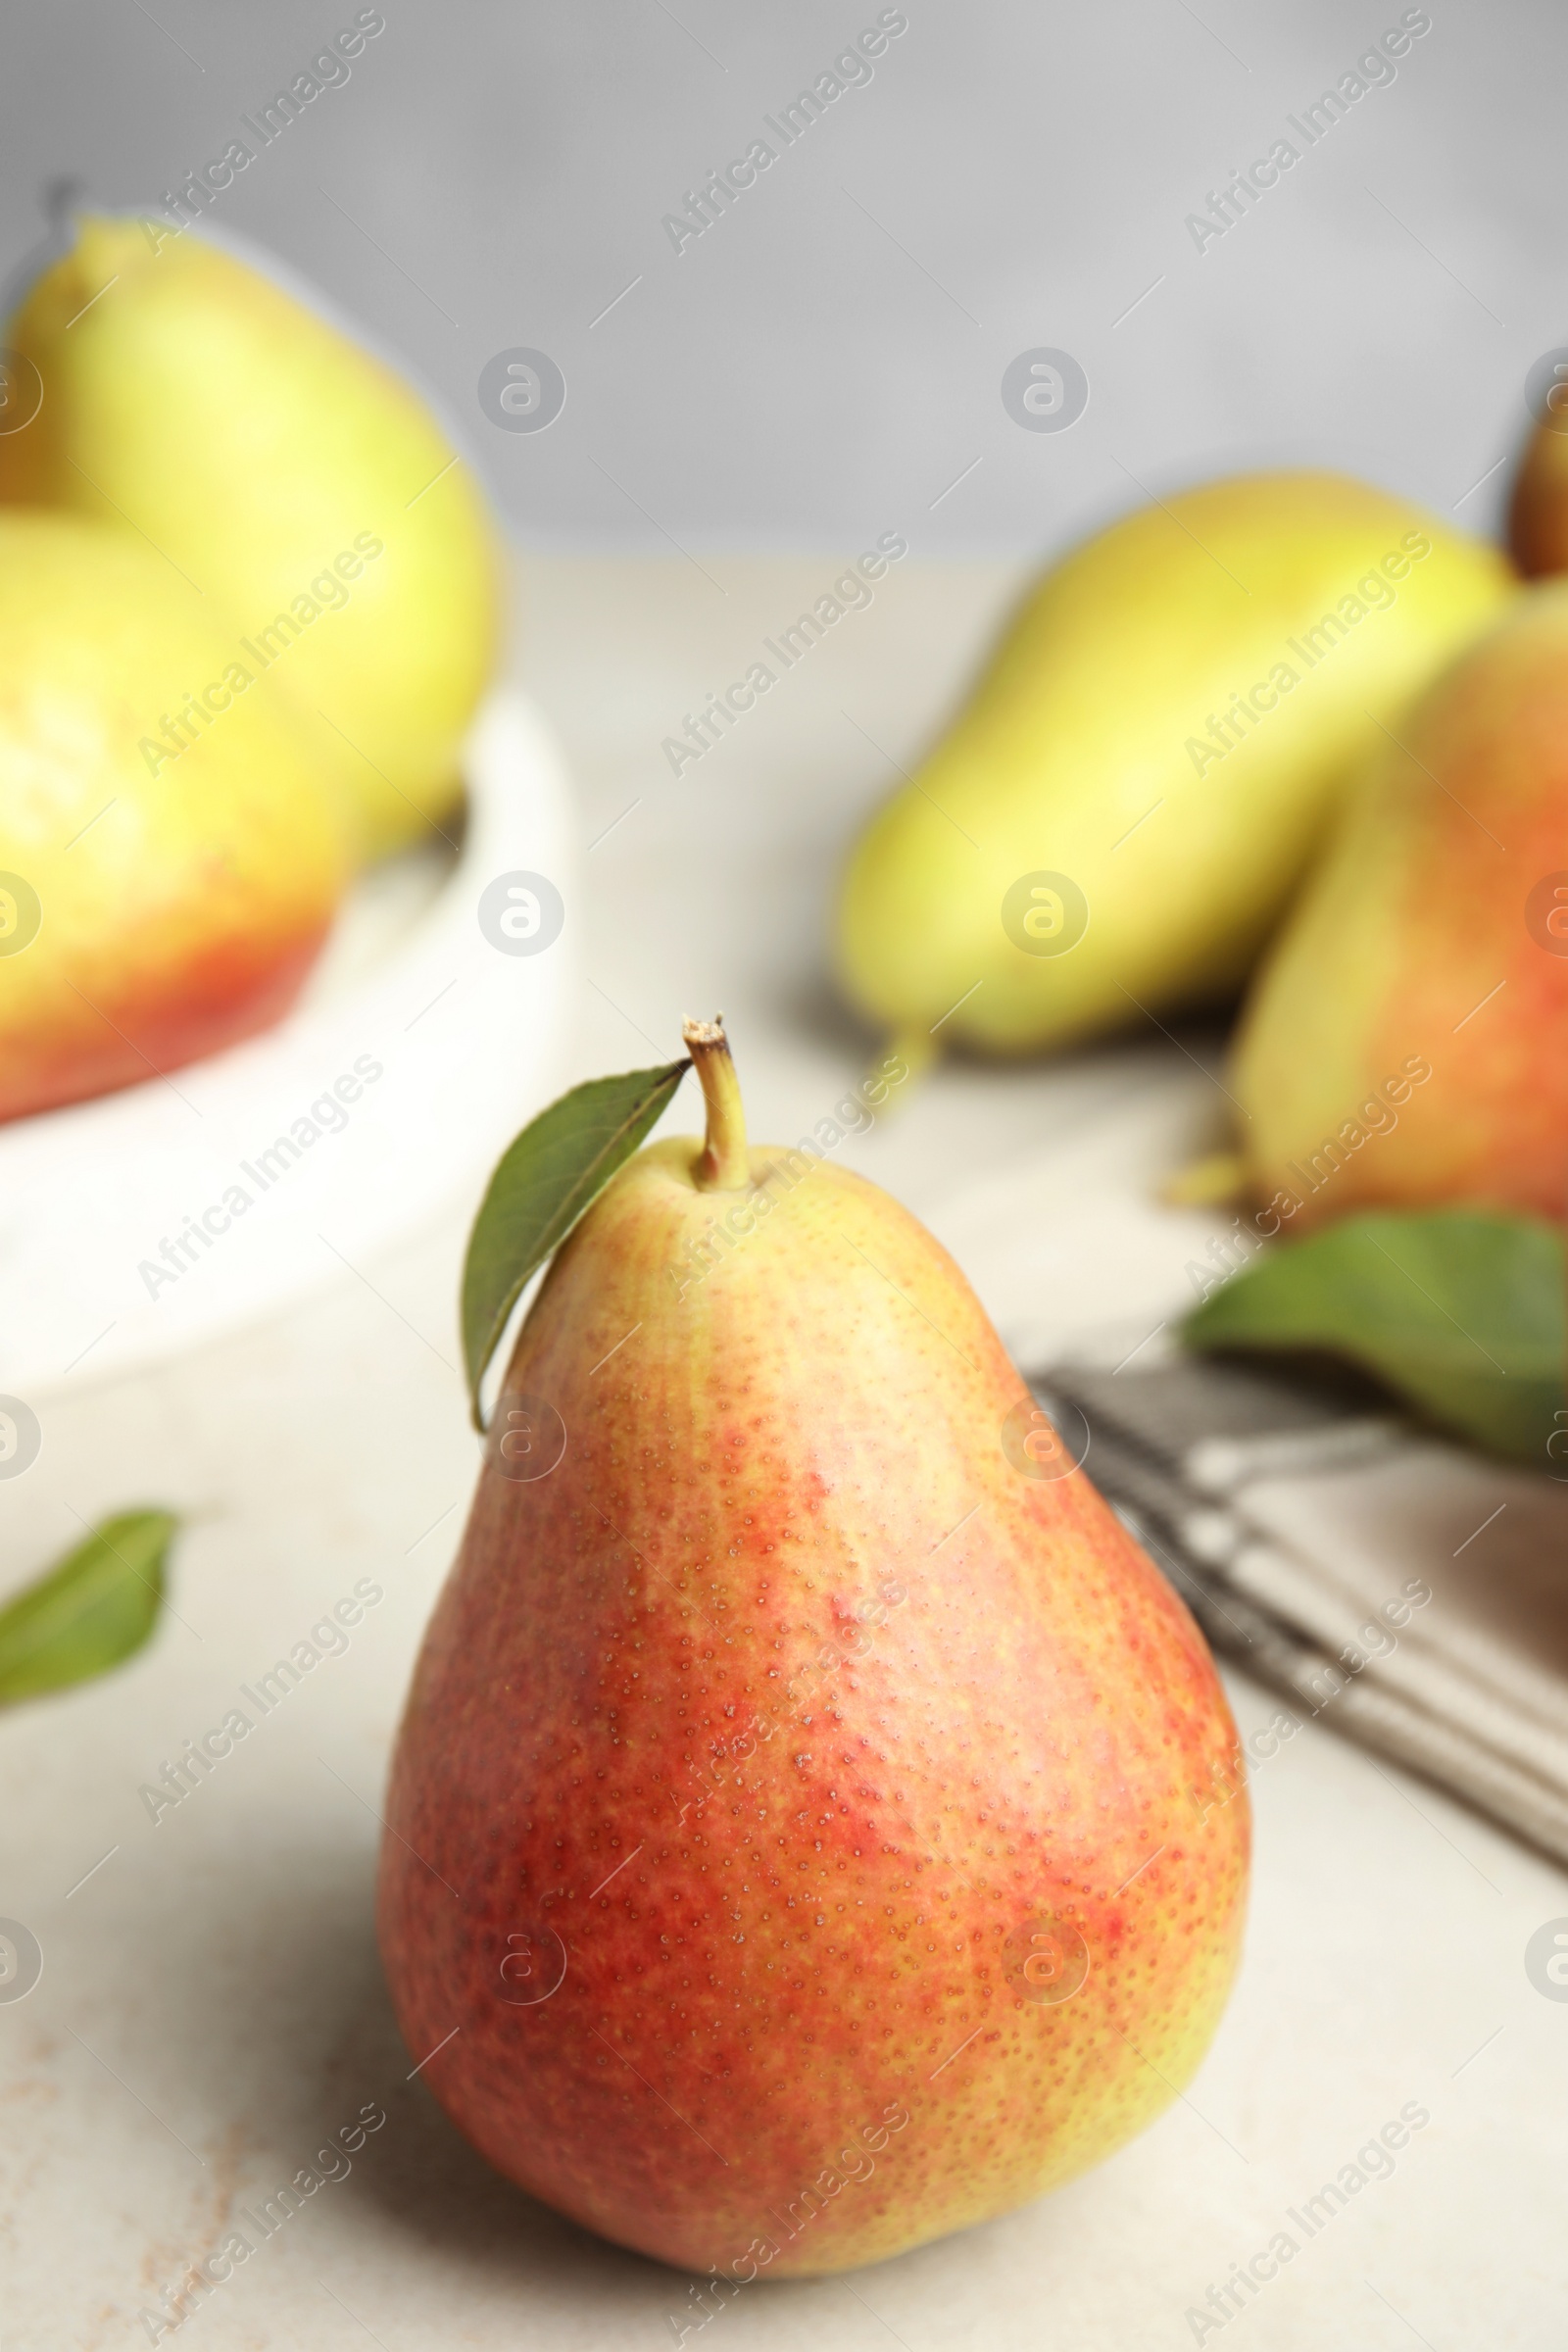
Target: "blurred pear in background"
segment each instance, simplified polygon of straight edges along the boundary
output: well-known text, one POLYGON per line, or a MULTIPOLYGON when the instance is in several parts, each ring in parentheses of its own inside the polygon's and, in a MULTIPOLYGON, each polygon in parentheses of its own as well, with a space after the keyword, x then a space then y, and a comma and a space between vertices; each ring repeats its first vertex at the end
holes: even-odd
POLYGON ((1235 477, 1135 511, 1054 565, 1026 599, 964 710, 913 777, 877 814, 852 854, 837 913, 837 965, 850 1003, 918 1059, 932 1034, 998 1054, 1029 1054, 1235 992, 1284 911, 1364 755, 1442 663, 1499 612, 1518 584, 1498 551, 1449 530, 1405 502, 1344 476, 1303 472, 1235 477))
POLYGON ((41 273, 3 337, 36 372, 42 400, 29 423, 0 438, 0 501, 71 510, 150 544, 224 616, 233 658, 270 676, 319 741, 318 757, 337 781, 365 858, 394 850, 450 815, 462 794, 458 748, 497 656, 501 560, 480 491, 421 400, 392 369, 272 280, 188 230, 138 218, 82 214, 72 249, 41 273))
POLYGON ((0 510, 0 1120, 158 1077, 271 1023, 291 1003, 326 933, 349 868, 342 809, 292 709, 267 680, 238 662, 222 616, 135 534, 63 514, 0 510))
POLYGON ((1528 590, 1512 612, 1441 679, 1349 797, 1329 849, 1259 973, 1243 1016, 1229 1083, 1244 1111, 1240 1147, 1263 1198, 1284 1190, 1301 1202, 1293 1233, 1358 1207, 1476 1202, 1562 1219, 1568 1183, 1568 583, 1528 590))

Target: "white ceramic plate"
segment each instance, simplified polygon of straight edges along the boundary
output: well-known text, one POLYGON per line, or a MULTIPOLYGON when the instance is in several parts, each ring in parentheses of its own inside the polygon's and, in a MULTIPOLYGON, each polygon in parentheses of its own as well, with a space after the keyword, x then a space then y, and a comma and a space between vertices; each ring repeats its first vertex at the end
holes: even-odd
POLYGON ((464 1191, 473 1192, 514 1132, 558 1090, 574 953, 569 800, 562 760, 531 705, 509 689, 487 701, 467 745, 468 817, 460 852, 417 851, 367 876, 352 895, 304 996, 286 1020, 261 1038, 116 1095, 0 1127, 0 1391, 29 1401, 70 1376, 94 1378, 166 1355, 270 1311, 427 1223, 464 1191), (565 919, 553 939, 550 895, 502 877, 541 876, 566 904, 565 919))

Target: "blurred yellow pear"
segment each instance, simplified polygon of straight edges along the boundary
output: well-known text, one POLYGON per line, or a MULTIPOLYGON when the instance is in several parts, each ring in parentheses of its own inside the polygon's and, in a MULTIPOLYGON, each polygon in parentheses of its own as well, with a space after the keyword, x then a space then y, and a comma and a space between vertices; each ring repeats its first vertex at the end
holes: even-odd
POLYGON ((262 677, 229 661, 225 633, 202 599, 138 537, 67 515, 0 510, 0 1120, 158 1077, 271 1023, 287 1008, 321 944, 348 871, 340 809, 289 707, 262 677))
POLYGON ((363 854, 374 857, 415 837, 449 813, 461 794, 457 748, 494 662, 498 635, 499 559, 480 492, 420 399, 392 369, 269 278, 192 232, 137 218, 83 215, 72 249, 41 274, 4 334, 40 400, 30 422, 0 437, 0 501, 68 509, 143 536, 225 614, 235 660, 270 675, 314 732, 356 822, 363 854))
POLYGON ((1444 661, 1490 620, 1517 587, 1510 565, 1494 549, 1452 532, 1405 502, 1345 477, 1304 472, 1234 477, 1134 512, 1058 563, 1029 594, 966 708, 915 775, 876 815, 852 854, 838 909, 837 967, 851 1003, 911 1048, 930 1033, 999 1054, 1028 1054, 1233 991, 1246 975, 1304 872, 1359 759, 1444 661))

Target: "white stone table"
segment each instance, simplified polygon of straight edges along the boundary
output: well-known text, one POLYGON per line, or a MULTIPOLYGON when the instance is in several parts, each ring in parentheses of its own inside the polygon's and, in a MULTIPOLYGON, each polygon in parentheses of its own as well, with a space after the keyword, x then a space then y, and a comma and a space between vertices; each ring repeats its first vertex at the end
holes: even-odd
MULTIPOLYGON (((0 1485, 0 1581, 17 1586, 101 1511, 165 1498, 188 1513, 168 1623, 149 1652, 111 1681, 0 1717, 0 1913, 27 1923, 46 1954, 37 1988, 0 2013, 0 2352, 111 2352, 148 2340, 135 2314, 364 2110, 386 2118, 351 2161, 185 2321, 177 2339, 218 2352, 382 2345, 383 2352, 669 2350, 687 2307, 684 2279, 581 2233, 492 2177, 409 2075, 380 1981, 369 1917, 380 1785, 414 1647, 456 1541, 476 1464, 456 1367, 455 1270, 482 1170, 457 1169, 445 1222, 355 1275, 335 1265, 306 1306, 152 1374, 94 1387, 85 1363, 44 1401, 45 1450, 26 1476, 0 1485), (325 1659, 189 1799, 152 1824, 136 1789, 362 1579, 381 1589, 342 1655, 325 1659)), ((1564 1876, 1448 1801, 1311 1727, 1256 1775, 1256 1888, 1240 1990, 1192 2092, 1122 2155, 1047 2202, 857 2277, 751 2291, 712 2324, 714 2349, 1096 2352, 1191 2344, 1208 2289, 1290 2229, 1300 2251, 1208 2340, 1286 2351, 1561 2351, 1568 2272, 1568 2009, 1532 1989, 1522 1960, 1531 1932, 1568 1909, 1564 1876), (1287 2220, 1410 2102, 1431 2120, 1310 2241, 1287 2220)), ((841 1096, 866 1052, 821 982, 824 892, 844 838, 953 696, 1016 580, 996 568, 903 564, 713 752, 672 777, 660 741, 834 578, 833 560, 737 561, 703 553, 702 562, 542 558, 529 564, 520 667, 564 737, 582 802, 587 883, 575 907, 587 977, 570 1063, 581 1075, 670 1055, 683 1011, 727 1013, 758 1138, 793 1139, 841 1096)), ((1213 1135, 1220 1100, 1194 1061, 1155 1036, 1044 1068, 943 1070, 850 1154, 934 1224, 1022 1350, 1121 1322, 1136 1336, 1181 1301, 1181 1267, 1204 1224, 1151 1204, 1157 1174, 1213 1135)), ((1231 1678, 1244 1733, 1273 1714, 1270 1694, 1231 1678)))

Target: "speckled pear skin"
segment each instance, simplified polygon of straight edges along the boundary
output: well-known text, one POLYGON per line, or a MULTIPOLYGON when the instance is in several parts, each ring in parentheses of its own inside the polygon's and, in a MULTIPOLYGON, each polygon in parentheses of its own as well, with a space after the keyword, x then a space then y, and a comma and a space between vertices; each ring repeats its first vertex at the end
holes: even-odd
POLYGON ((867 2264, 1019 2205, 1096 2163, 1140 2131, 1193 2078, 1229 1994, 1242 1932, 1250 1825, 1233 1725, 1206 1647, 1182 1603, 1083 1475, 1026 1476, 1004 1448, 1004 1422, 1030 1409, 1019 1378, 959 1270, 910 1214, 853 1173, 769 1149, 750 1152, 751 1191, 698 1190, 699 1145, 678 1139, 648 1148, 612 1184, 560 1252, 515 1345, 466 1534, 419 1656, 392 1771, 379 1886, 380 1945, 402 2031, 433 2092, 471 2142, 523 2188, 603 2234, 670 2263, 746 2281, 867 2264), (557 1446, 546 1404, 564 1422, 564 1452, 546 1476, 508 1476, 499 1445, 557 1446), (1050 1975, 1058 1951, 1089 1971, 1069 1998, 1050 1975), (703 1278, 691 1245, 735 1217, 703 1278), (1025 1981, 1031 1928, 1047 1940, 1025 1981))

